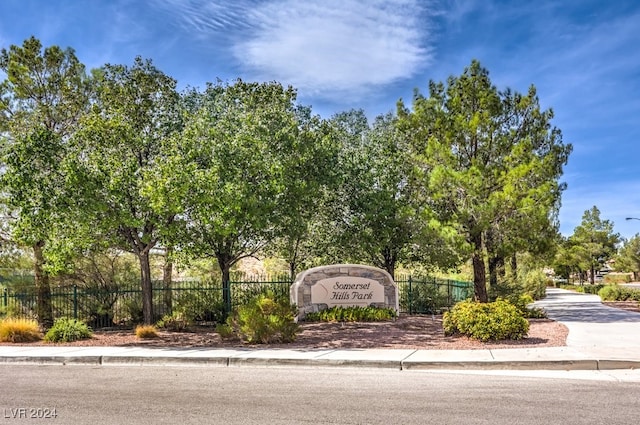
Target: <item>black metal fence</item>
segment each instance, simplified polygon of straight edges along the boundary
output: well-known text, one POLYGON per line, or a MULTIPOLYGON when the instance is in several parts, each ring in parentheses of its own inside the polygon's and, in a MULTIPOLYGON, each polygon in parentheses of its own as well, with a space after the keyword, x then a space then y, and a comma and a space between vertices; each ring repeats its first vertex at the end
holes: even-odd
POLYGON ((451 307, 458 302, 473 297, 474 293, 473 283, 433 277, 429 276, 415 277, 409 275, 404 276, 396 276, 395 281, 398 287, 399 297, 400 311, 409 314, 423 314, 428 313, 432 314, 441 313, 451 307))
MULTIPOLYGON (((231 306, 225 306, 223 299, 223 287, 221 283, 193 281, 173 282, 170 288, 163 287, 161 282, 154 282, 153 289, 154 314, 158 320, 166 315, 181 315, 190 322, 210 324, 223 321, 229 309, 243 304, 258 294, 269 291, 277 296, 288 297, 292 281, 287 277, 244 277, 231 280, 229 284, 231 306)), ((119 286, 115 288, 88 288, 75 285, 51 287, 51 301, 54 318, 70 317, 82 320, 95 329, 109 327, 129 327, 142 321, 142 292, 139 286, 119 286)), ((398 276, 396 280, 399 292, 400 312, 409 314, 438 313, 473 295, 473 287, 471 283, 427 277, 398 276)), ((22 285, 15 289, 0 286, 0 316, 4 314, 19 317, 36 317, 36 292, 33 285, 22 285)))

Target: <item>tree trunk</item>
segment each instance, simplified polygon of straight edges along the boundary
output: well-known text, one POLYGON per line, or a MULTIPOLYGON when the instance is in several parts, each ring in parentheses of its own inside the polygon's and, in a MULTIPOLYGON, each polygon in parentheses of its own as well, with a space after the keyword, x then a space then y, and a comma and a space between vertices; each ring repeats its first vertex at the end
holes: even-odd
POLYGON ((486 270, 483 256, 482 243, 482 234, 472 235, 472 242, 474 249, 472 260, 474 276, 474 289, 476 302, 477 301, 484 303, 488 302, 488 298, 486 284, 486 270))
POLYGON ((53 314, 51 298, 51 291, 48 274, 44 271, 43 267, 45 262, 43 253, 44 241, 39 241, 33 245, 34 255, 35 259, 34 266, 36 293, 36 314, 39 325, 45 328, 50 328, 53 324, 53 314))
POLYGON ((173 251, 172 247, 167 247, 165 254, 165 261, 163 269, 163 293, 164 303, 166 310, 166 314, 172 314, 172 284, 173 262, 171 258, 171 255, 173 251))
POLYGON ((295 271, 297 266, 295 262, 291 261, 293 262, 289 262, 289 271, 291 280, 294 280, 296 275, 295 276, 295 271))
POLYGON ((149 253, 149 249, 144 249, 142 252, 138 253, 141 271, 142 302, 143 312, 143 318, 144 324, 151 325, 154 323, 153 301, 153 293, 151 275, 149 253))
POLYGON ((499 253, 500 248, 498 245, 500 241, 492 230, 489 230, 486 234, 486 239, 485 243, 489 258, 488 260, 489 278, 489 287, 495 290, 498 286, 500 279, 498 278, 504 278, 505 272, 504 267, 505 263, 503 255, 499 253))
POLYGON ((592 264, 590 268, 590 282, 592 285, 595 284, 595 266, 592 264))
POLYGON ((517 260, 516 253, 513 253, 510 260, 511 264, 511 277, 514 282, 517 280, 517 260))
POLYGON ((230 276, 230 269, 232 265, 231 257, 226 254, 218 253, 216 255, 220 269, 222 273, 222 279, 223 301, 225 308, 225 310, 228 314, 232 308, 231 299, 230 276))

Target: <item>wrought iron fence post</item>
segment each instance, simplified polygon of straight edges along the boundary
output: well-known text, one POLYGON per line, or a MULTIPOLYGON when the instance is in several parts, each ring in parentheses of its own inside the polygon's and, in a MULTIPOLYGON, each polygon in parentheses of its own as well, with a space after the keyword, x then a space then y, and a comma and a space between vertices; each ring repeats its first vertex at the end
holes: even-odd
POLYGON ((3 288, 3 307, 6 308, 8 307, 8 290, 7 288, 3 288))
POLYGON ((225 308, 225 312, 228 314, 230 313, 232 309, 231 290, 231 282, 232 281, 228 280, 225 282, 223 282, 223 286, 222 290, 223 294, 223 299, 225 308))
POLYGON ((413 314, 412 289, 412 275, 409 275, 408 280, 408 296, 409 314, 411 315, 413 314))
POLYGON ((76 321, 78 317, 78 301, 77 286, 75 283, 73 286, 73 317, 76 321))

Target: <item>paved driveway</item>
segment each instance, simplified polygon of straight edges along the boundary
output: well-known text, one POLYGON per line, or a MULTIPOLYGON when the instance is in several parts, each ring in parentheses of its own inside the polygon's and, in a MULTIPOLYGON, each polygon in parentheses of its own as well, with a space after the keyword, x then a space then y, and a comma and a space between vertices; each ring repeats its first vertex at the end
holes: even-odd
POLYGON ((567 345, 571 347, 592 348, 640 348, 640 314, 605 306, 597 295, 583 294, 561 289, 549 288, 545 299, 536 302, 535 306, 543 308, 547 313, 549 318, 559 321, 568 327, 569 331, 567 345))

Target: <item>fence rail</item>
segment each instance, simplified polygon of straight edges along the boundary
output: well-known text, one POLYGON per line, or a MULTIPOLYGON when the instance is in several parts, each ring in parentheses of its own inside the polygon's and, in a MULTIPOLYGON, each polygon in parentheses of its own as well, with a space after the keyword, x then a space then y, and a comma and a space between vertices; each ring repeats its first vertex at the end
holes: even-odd
MULTIPOLYGON (((244 304, 255 295, 269 291, 278 296, 288 297, 289 291, 292 281, 288 278, 250 277, 236 278, 229 283, 231 306, 225 306, 223 299, 223 285, 219 283, 193 281, 181 282, 174 282, 170 288, 163 287, 161 282, 154 282, 153 289, 154 313, 157 319, 168 314, 181 314, 196 323, 213 323, 223 321, 228 309, 244 304)), ((110 327, 129 327, 142 321, 142 292, 139 286, 122 286, 107 288, 88 288, 75 285, 62 285, 51 288, 51 301, 54 318, 70 317, 82 320, 95 329, 110 327)), ((473 287, 471 283, 427 277, 398 276, 396 282, 399 292, 400 312, 409 314, 440 313, 456 303, 473 295, 473 287)), ((36 307, 36 292, 34 286, 30 285, 13 289, 9 287, 0 287, 0 317, 4 314, 19 317, 35 317, 36 307)))

